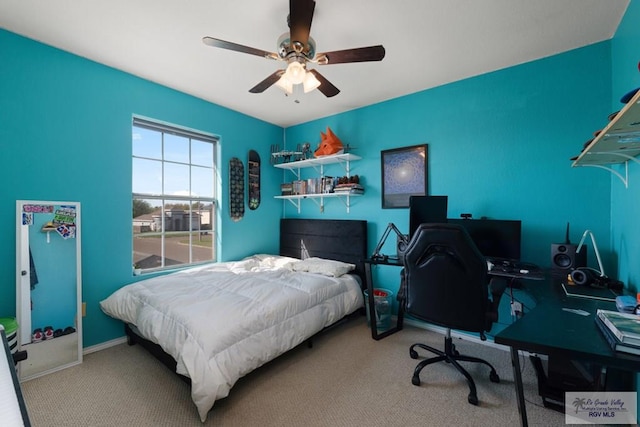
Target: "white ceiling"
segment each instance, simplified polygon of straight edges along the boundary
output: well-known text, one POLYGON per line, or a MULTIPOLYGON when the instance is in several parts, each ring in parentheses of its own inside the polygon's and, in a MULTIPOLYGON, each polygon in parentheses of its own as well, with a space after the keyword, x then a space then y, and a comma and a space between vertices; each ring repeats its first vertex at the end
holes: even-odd
POLYGON ((319 52, 383 44, 387 54, 382 62, 341 64, 318 66, 318 71, 342 91, 336 97, 326 98, 317 90, 307 94, 295 92, 288 97, 274 85, 261 94, 250 94, 248 90, 285 64, 256 56, 208 47, 201 42, 202 36, 209 36, 276 53, 278 37, 288 30, 286 20, 290 3, 285 0, 0 0, 0 27, 7 30, 266 121, 285 127, 353 109, 551 55, 612 38, 630 0, 317 0, 311 31, 319 52))

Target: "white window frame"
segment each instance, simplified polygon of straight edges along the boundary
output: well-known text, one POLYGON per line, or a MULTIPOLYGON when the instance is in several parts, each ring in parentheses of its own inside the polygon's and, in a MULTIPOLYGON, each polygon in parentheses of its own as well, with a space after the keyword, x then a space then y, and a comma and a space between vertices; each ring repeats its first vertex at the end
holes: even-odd
MULTIPOLYGON (((161 224, 160 231, 145 232, 145 236, 159 236, 161 240, 161 265, 153 268, 138 268, 143 272, 147 272, 179 268, 206 262, 217 262, 217 218, 219 210, 218 185, 218 148, 219 138, 213 135, 156 122, 144 118, 133 117, 132 124, 132 135, 137 127, 161 133, 162 149, 162 159, 134 156, 133 144, 132 140, 132 165, 136 158, 161 162, 163 174, 160 178, 162 182, 162 191, 158 194, 133 192, 134 183, 132 175, 132 201, 137 200, 159 200, 161 207, 161 224), (191 172, 193 167, 204 168, 208 167, 192 163, 191 152, 191 144, 192 140, 212 143, 213 164, 211 170, 212 188, 213 194, 209 196, 193 195, 191 185, 191 172), (212 243, 212 253, 211 260, 203 261, 193 261, 193 232, 191 228, 194 203, 211 204, 211 230, 206 230, 211 233, 212 243), (189 195, 165 194, 164 167, 170 163, 189 167, 189 195), (189 235, 189 261, 176 265, 165 265, 165 238, 173 234, 183 233, 186 231, 189 235), (165 205, 167 201, 176 202, 183 202, 189 206, 188 214, 189 222, 188 230, 183 231, 165 231, 165 205), (165 159, 165 151, 164 142, 166 134, 189 138, 189 162, 172 161, 165 159)), ((134 240, 139 233, 135 233, 132 226, 132 265, 136 268, 134 255, 135 247, 134 240)))

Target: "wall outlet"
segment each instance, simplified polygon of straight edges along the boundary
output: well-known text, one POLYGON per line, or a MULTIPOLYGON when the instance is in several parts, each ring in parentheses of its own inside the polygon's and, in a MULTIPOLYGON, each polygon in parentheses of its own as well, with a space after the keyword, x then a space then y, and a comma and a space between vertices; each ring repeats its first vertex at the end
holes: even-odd
POLYGON ((513 301, 511 303, 511 315, 513 316, 517 316, 522 314, 522 304, 521 302, 513 301))
POLYGON ((86 315, 86 302, 82 302, 82 317, 85 317, 86 315))

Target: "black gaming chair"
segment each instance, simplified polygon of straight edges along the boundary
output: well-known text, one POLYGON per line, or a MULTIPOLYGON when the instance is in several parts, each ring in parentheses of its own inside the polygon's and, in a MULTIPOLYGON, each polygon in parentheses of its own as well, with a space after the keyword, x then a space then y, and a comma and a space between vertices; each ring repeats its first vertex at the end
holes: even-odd
POLYGON ((487 265, 486 261, 462 226, 454 224, 438 223, 427 223, 419 226, 408 245, 404 257, 401 297, 406 313, 418 319, 447 328, 443 351, 419 343, 413 344, 410 348, 410 357, 414 359, 419 357, 414 347, 422 348, 438 356, 422 360, 416 367, 411 381, 416 387, 420 385, 420 372, 427 365, 444 360, 453 366, 466 377, 470 390, 468 402, 477 406, 478 402, 475 383, 470 374, 458 363, 459 361, 483 363, 491 369, 489 378, 492 382, 499 383, 499 377, 492 365, 486 361, 478 358, 459 354, 452 342, 451 329, 473 332, 478 332, 482 340, 486 339, 484 332, 490 330, 493 322, 497 320, 499 300, 506 286, 506 280, 495 278, 488 285, 487 265), (492 293, 492 301, 488 298, 492 293))

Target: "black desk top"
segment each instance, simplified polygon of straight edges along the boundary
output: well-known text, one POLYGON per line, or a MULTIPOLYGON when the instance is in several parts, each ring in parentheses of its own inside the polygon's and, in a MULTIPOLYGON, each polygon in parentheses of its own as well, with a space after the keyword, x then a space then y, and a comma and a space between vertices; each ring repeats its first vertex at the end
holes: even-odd
POLYGON ((378 265, 403 266, 402 261, 396 256, 389 256, 383 255, 385 256, 365 259, 365 263, 369 264, 378 265))
POLYGON ((614 302, 566 296, 559 280, 550 280, 531 282, 525 287, 537 300, 537 306, 521 318, 497 334, 493 339, 496 343, 535 353, 563 356, 574 359, 583 359, 609 366, 636 371, 640 365, 640 356, 617 352, 612 349, 596 326, 594 316, 598 308, 616 310, 614 302), (589 315, 582 315, 567 311, 562 308, 587 311, 589 315))

